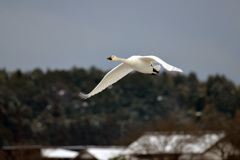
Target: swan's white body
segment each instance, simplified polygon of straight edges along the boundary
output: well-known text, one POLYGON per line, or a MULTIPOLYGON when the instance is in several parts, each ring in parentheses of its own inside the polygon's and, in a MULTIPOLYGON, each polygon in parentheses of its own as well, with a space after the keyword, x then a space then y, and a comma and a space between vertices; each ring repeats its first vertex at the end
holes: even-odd
POLYGON ((166 70, 171 71, 182 72, 182 70, 178 68, 168 64, 159 58, 155 56, 132 56, 127 59, 125 59, 119 58, 115 56, 111 56, 109 59, 113 61, 118 61, 123 62, 117 66, 107 73, 96 87, 88 94, 84 94, 80 92, 79 96, 84 99, 86 99, 100 92, 106 88, 119 80, 132 71, 135 70, 142 73, 148 74, 152 74, 154 75, 159 72, 160 68, 161 68, 160 65, 162 65, 166 70), (153 66, 153 62, 161 64, 153 66))

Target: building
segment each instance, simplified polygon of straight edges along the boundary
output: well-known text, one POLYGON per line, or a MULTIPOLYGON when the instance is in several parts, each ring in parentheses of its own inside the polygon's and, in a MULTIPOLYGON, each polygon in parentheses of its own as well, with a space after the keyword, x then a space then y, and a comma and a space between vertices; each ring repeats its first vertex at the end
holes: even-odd
POLYGON ((4 146, 0 151, 0 160, 53 160, 106 160, 111 159, 117 157, 121 154, 125 147, 117 146, 56 146, 58 147, 44 146, 38 145, 34 146, 28 145, 30 146, 4 146))
POLYGON ((65 149, 56 147, 57 148, 41 148, 41 157, 44 159, 53 159, 51 160, 57 159, 55 160, 62 159, 67 159, 65 160, 70 159, 68 160, 76 159, 79 154, 79 152, 65 149))
POLYGON ((27 145, 25 146, 3 146, 0 151, 0 159, 3 160, 33 160, 31 159, 40 160, 41 158, 41 154, 40 150, 41 146, 39 145, 27 145))
POLYGON ((156 160, 225 160, 240 160, 240 150, 236 148, 228 141, 224 132, 197 131, 199 132, 149 132, 143 135, 126 147, 120 146, 66 146, 50 147, 37 145, 35 146, 6 146, 2 147, 0 154, 0 159, 3 160, 33 160, 31 159, 38 160, 102 160, 117 159, 121 160, 125 159, 132 160, 149 160, 147 159, 156 160))
POLYGON ((79 154, 78 158, 82 160, 107 160, 112 159, 117 157, 121 154, 125 147, 117 146, 103 146, 105 147, 97 146, 89 146, 91 147, 87 147, 84 151, 79 154))
POLYGON ((153 159, 174 160, 222 160, 231 157, 233 158, 239 155, 239 150, 238 150, 225 140, 225 132, 208 132, 210 131, 205 132, 201 131, 202 132, 188 132, 190 133, 182 132, 150 132, 145 134, 129 145, 122 153, 126 158, 131 159, 153 159))

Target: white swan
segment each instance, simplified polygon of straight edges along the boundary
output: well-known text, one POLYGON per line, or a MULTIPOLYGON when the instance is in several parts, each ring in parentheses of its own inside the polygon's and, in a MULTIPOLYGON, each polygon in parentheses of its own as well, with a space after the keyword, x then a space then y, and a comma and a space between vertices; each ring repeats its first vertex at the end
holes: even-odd
POLYGON ((125 59, 119 58, 115 56, 110 56, 112 57, 106 58, 113 61, 118 61, 123 62, 117 66, 107 73, 96 87, 88 94, 84 94, 80 92, 79 95, 81 98, 86 99, 100 92, 106 88, 119 80, 132 71, 135 70, 142 73, 156 75, 154 74, 159 73, 160 67, 161 69, 160 65, 154 65, 151 63, 155 62, 161 64, 166 70, 171 71, 182 72, 182 70, 178 68, 168 64, 159 58, 155 56, 132 56, 127 59, 125 59))

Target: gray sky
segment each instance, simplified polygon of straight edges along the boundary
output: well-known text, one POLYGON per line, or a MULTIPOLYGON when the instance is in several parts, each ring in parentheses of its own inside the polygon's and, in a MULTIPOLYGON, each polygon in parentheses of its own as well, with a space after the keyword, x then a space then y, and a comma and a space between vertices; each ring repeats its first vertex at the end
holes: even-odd
POLYGON ((192 71, 195 72, 200 80, 205 80, 210 75, 223 74, 237 84, 240 85, 240 67, 239 63, 240 57, 240 1, 236 0, 203 0, 199 1, 181 0, 97 0, 42 0, 36 1, 30 0, 12 1, 0 0, 0 67, 10 71, 18 69, 25 71, 33 70, 38 67, 44 69, 70 69, 74 66, 87 68, 95 66, 103 70, 108 70, 116 66, 119 63, 106 60, 110 55, 115 55, 126 59, 132 55, 156 55, 170 64, 180 68, 187 74, 192 71))

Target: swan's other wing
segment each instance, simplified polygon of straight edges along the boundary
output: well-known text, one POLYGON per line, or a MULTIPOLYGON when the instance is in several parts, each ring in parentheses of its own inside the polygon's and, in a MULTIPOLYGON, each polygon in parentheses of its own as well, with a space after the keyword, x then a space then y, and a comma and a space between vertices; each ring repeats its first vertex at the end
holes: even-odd
POLYGON ((162 65, 166 70, 171 71, 184 72, 182 70, 167 63, 161 59, 155 56, 141 56, 143 57, 139 57, 142 59, 153 62, 156 62, 162 65))
POLYGON ((123 63, 122 63, 107 73, 96 87, 88 94, 84 94, 80 92, 79 95, 81 98, 85 99, 90 97, 100 92, 109 86, 115 83, 129 73, 134 69, 131 68, 127 65, 123 63))

